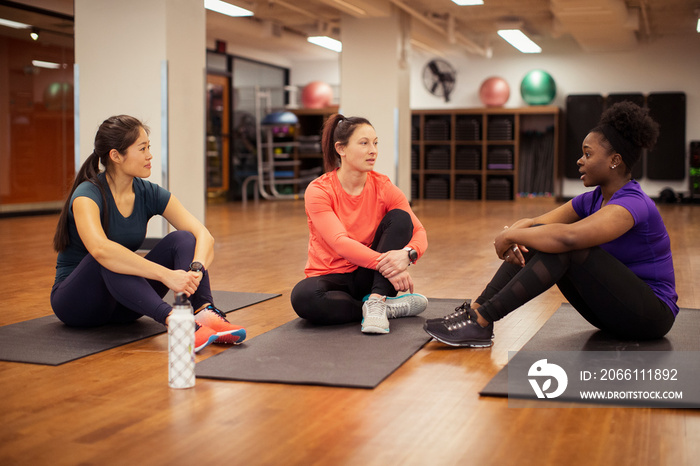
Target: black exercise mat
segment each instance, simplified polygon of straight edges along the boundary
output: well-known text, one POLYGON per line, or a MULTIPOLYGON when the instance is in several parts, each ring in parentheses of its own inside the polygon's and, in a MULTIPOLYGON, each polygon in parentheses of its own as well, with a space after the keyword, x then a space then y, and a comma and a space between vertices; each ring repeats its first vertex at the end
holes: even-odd
POLYGON ((422 328, 426 318, 440 317, 451 312, 465 300, 450 299, 429 299, 428 308, 420 316, 394 319, 390 319, 390 334, 362 334, 359 323, 331 326, 313 326, 301 318, 296 319, 196 364, 196 377, 245 381, 349 387, 354 388, 374 388, 399 367, 432 338, 422 328))
MULTIPOLYGON (((700 351, 700 310, 681 308, 671 331, 662 339, 646 341, 633 341, 619 340, 593 327, 568 303, 564 303, 521 350, 509 360, 509 365, 525 352, 580 352, 588 352, 596 358, 619 359, 620 352, 625 352, 625 359, 639 357, 640 362, 645 360, 645 356, 636 354, 631 357, 630 352, 655 352, 653 357, 664 352, 686 352, 686 353, 669 354, 684 367, 684 380, 672 388, 685 388, 682 399, 657 402, 642 399, 600 400, 583 400, 577 396, 563 395, 552 400, 555 401, 608 404, 678 407, 700 406, 700 386, 696 383, 693 390, 687 390, 688 375, 699 373, 700 363, 690 352, 700 351)), ((487 396, 536 399, 533 392, 510 386, 509 393, 508 364, 481 390, 480 395, 487 396)))
MULTIPOLYGON (((0 360, 50 365, 58 365, 93 354, 165 332, 165 326, 149 318, 142 318, 132 323, 119 325, 110 325, 94 328, 74 328, 66 326, 53 315, 43 317, 0 327, 0 360)), ((216 306, 227 312, 243 308, 279 296, 278 294, 212 291, 216 306)))

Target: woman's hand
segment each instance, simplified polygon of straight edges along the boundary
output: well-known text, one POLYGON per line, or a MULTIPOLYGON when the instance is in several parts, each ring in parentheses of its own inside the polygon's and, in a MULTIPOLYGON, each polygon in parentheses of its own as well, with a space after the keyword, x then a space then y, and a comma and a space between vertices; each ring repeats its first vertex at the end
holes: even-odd
POLYGON ((505 261, 523 267, 525 264, 525 260, 523 255, 523 251, 526 252, 528 251, 526 247, 522 245, 514 244, 508 248, 503 255, 502 258, 505 261))
POLYGON ((196 282, 198 287, 201 282, 203 278, 203 272, 200 271, 198 272, 189 271, 195 275, 196 282))
POLYGON ((498 235, 494 241, 494 246, 497 256, 507 262, 517 265, 524 266, 525 262, 523 252, 528 252, 527 246, 519 245, 509 240, 507 236, 508 230, 508 226, 505 226, 503 231, 498 235))
POLYGON ((378 259, 377 269, 385 278, 390 279, 406 270, 410 262, 407 251, 402 249, 400 250, 394 250, 386 252, 380 255, 378 259))
POLYGON ((388 278, 390 282, 394 287, 397 291, 404 292, 408 291, 409 293, 413 293, 413 289, 414 287, 412 279, 408 271, 404 271, 395 275, 390 278, 388 278))
POLYGON ((165 279, 164 284, 175 293, 183 292, 188 297, 192 295, 197 289, 202 277, 202 272, 197 272, 181 270, 170 270, 165 279))

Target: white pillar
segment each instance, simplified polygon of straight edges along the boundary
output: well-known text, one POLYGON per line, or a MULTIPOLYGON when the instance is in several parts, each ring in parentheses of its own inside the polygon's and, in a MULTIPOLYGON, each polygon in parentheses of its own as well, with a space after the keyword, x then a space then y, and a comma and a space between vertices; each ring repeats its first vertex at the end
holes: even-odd
MULTIPOLYGON (((204 222, 206 195, 205 168, 205 117, 206 19, 203 0, 75 0, 76 118, 76 165, 81 164, 92 151, 95 133, 102 121, 115 114, 128 114, 140 119, 149 127, 153 156, 151 181, 159 184, 171 191, 193 215, 204 222)), ((164 222, 149 224, 148 237, 161 237, 166 231, 164 222)))
POLYGON ((407 61, 408 42, 410 37, 409 20, 405 14, 394 9, 389 17, 362 19, 346 16, 342 18, 341 37, 343 48, 341 55, 341 77, 340 110, 345 116, 364 116, 374 125, 379 140, 379 156, 375 170, 386 175, 410 198, 410 166, 411 160, 409 82, 410 72, 407 61))

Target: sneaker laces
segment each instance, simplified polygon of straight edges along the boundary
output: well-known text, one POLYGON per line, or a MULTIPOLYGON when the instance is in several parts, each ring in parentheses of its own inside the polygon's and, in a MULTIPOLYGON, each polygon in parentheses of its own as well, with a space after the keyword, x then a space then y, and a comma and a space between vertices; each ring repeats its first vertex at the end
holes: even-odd
POLYGON ((213 305, 209 304, 202 310, 208 310, 212 312, 224 320, 228 321, 225 313, 217 308, 213 305))
POLYGON ((393 318, 399 317, 409 314, 411 309, 411 303, 407 302, 401 302, 397 304, 393 303, 387 306, 387 316, 393 318))
POLYGON ((454 312, 442 318, 445 322, 449 322, 453 320, 457 319, 464 315, 470 307, 472 301, 468 300, 456 308, 454 312))
POLYGON ((451 320, 444 322, 448 330, 453 330, 465 327, 468 325, 472 325, 477 322, 473 318, 472 313, 468 312, 472 309, 468 308, 464 308, 464 304, 462 307, 458 308, 454 314, 454 316, 451 320))
POLYGON ((365 317, 378 317, 382 318, 385 314, 385 305, 384 301, 374 299, 366 301, 366 313, 365 317))

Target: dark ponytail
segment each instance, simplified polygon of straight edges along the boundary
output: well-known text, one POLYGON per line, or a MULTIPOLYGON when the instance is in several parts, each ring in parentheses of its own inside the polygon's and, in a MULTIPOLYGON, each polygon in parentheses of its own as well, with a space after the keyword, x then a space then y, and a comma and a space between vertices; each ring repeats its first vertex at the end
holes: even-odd
POLYGON ((102 197, 103 207, 101 217, 101 221, 104 231, 108 232, 108 211, 105 188, 98 178, 100 171, 100 162, 108 173, 111 169, 110 150, 115 149, 123 156, 129 147, 136 142, 140 134, 140 129, 143 128, 148 133, 148 128, 140 121, 133 117, 125 115, 109 117, 100 126, 95 137, 94 150, 85 161, 78 172, 60 215, 53 241, 54 249, 58 252, 65 250, 69 244, 68 216, 71 206, 71 198, 77 187, 86 180, 98 187, 102 197))
POLYGON ((347 118, 340 114, 332 114, 324 123, 322 133, 322 146, 325 172, 329 172, 335 170, 340 164, 340 156, 335 148, 335 144, 339 143, 342 145, 346 145, 357 127, 363 125, 373 126, 367 119, 360 117, 351 117, 347 118))

